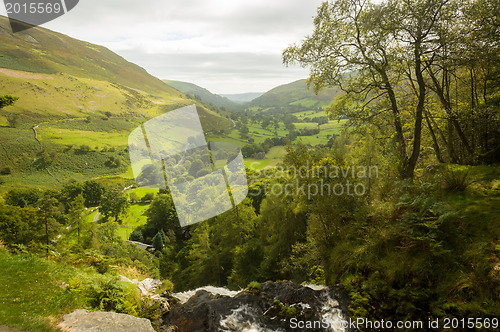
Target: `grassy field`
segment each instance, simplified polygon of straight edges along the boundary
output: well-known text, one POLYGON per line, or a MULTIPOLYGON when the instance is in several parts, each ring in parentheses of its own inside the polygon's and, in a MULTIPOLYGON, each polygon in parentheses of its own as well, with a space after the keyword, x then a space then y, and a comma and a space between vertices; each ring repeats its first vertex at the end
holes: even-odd
POLYGON ((131 204, 129 208, 128 212, 126 216, 122 218, 122 223, 120 226, 119 233, 123 240, 128 240, 130 235, 135 228, 141 225, 146 224, 148 218, 143 214, 149 207, 150 203, 139 203, 135 204, 131 204))
MULTIPOLYGON (((24 78, 25 72, 19 71, 0 72, 0 89, 4 92, 20 98, 11 109, 19 115, 18 126, 28 128, 43 122, 53 122, 65 119, 79 118, 84 119, 88 117, 95 118, 106 118, 105 111, 114 116, 133 118, 140 118, 151 117, 162 113, 161 105, 183 102, 181 98, 175 95, 153 96, 145 92, 132 90, 121 86, 102 81, 75 77, 65 74, 46 75, 29 79, 24 78)), ((0 124, 7 125, 5 114, 0 114, 0 124)))
POLYGON ((317 123, 307 122, 302 122, 300 123, 294 123, 295 127, 297 130, 307 128, 316 128, 318 127, 317 123))
POLYGON ((317 107, 324 106, 328 105, 328 102, 322 101, 318 101, 317 99, 313 98, 306 98, 290 103, 290 105, 300 105, 306 107, 317 107))
POLYGON ((293 115, 300 119, 302 119, 306 117, 313 117, 326 116, 326 113, 323 111, 311 110, 307 110, 309 111, 296 112, 291 114, 293 115))
POLYGON ((84 145, 88 145, 92 148, 102 149, 104 147, 118 147, 125 148, 128 143, 128 137, 127 133, 121 132, 84 131, 80 130, 75 130, 56 128, 52 128, 44 126, 38 128, 39 134, 39 138, 44 141, 55 142, 64 145, 70 145, 75 146, 84 145))
MULTIPOLYGON (((294 141, 312 145, 326 144, 333 135, 340 135, 342 128, 347 120, 336 121, 338 120, 330 120, 328 123, 320 125, 320 130, 319 134, 310 136, 300 136, 294 141)), ((261 128, 259 123, 248 122, 247 126, 249 129, 249 136, 254 139, 254 143, 262 143, 268 138, 276 137, 275 130, 279 137, 286 137, 289 132, 284 127, 284 125, 281 121, 278 129, 271 126, 267 129, 261 128)), ((266 155, 265 159, 260 160, 253 158, 245 158, 245 167, 253 169, 262 169, 266 167, 273 167, 280 163, 286 152, 284 148, 278 146, 272 148, 266 155)), ((211 134, 206 138, 210 141, 218 142, 216 141, 228 142, 242 146, 249 144, 248 140, 242 139, 238 129, 233 129, 230 133, 223 135, 219 135, 211 134)), ((307 128, 317 128, 317 124, 310 122, 300 122, 294 123, 296 130, 307 128)), ((299 114, 301 118, 308 116, 320 114, 319 112, 313 111, 309 111, 299 114)))
MULTIPOLYGON (((330 120, 329 123, 320 126, 320 131, 317 135, 307 136, 299 136, 296 141, 300 141, 305 144, 315 145, 320 144, 326 144, 333 135, 340 135, 342 128, 347 120, 342 120, 339 122, 335 120, 335 121, 330 120)), ((316 128, 317 126, 316 124, 304 123, 301 125, 313 125, 311 126, 303 126, 303 128, 316 128)))
POLYGON ((86 265, 73 265, 65 260, 54 261, 27 254, 12 254, 0 245, 0 318, 0 331, 4 325, 25 331, 32 331, 45 332, 60 331, 56 326, 63 316, 77 309, 111 311, 99 309, 101 301, 120 302, 122 312, 140 316, 141 306, 137 286, 117 280, 117 275, 123 275, 129 278, 135 278, 142 280, 149 276, 140 272, 133 266, 113 266, 112 270, 105 273, 98 273, 96 268, 86 265))
POLYGON ((70 293, 64 291, 63 284, 71 278, 79 277, 83 281, 89 279, 94 272, 87 270, 79 270, 73 267, 59 264, 33 256, 8 254, 5 249, 0 248, 0 289, 0 324, 8 325, 9 327, 35 331, 60 331, 54 327, 61 316, 68 313, 81 306, 83 302, 79 300, 70 293))
POLYGON ((267 167, 273 167, 279 164, 282 160, 286 153, 285 147, 281 146, 277 146, 271 148, 269 152, 266 155, 266 159, 260 160, 253 158, 245 158, 245 167, 254 170, 260 170, 267 167))

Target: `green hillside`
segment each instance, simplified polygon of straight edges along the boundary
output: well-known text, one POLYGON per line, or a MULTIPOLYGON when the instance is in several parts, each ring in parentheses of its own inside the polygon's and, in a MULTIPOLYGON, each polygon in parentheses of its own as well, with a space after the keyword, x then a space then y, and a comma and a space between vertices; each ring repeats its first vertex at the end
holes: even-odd
POLYGON ((290 112, 303 111, 302 108, 312 109, 329 105, 339 92, 339 89, 327 89, 322 91, 316 95, 313 90, 308 88, 305 79, 276 87, 265 93, 261 96, 253 100, 249 104, 249 106, 264 109, 281 108, 290 112))
POLYGON ((89 178, 116 175, 130 178, 128 154, 126 150, 129 133, 136 127, 151 118, 173 109, 196 103, 205 132, 220 131, 234 126, 232 122, 204 106, 201 102, 191 99, 149 74, 145 70, 103 47, 77 40, 49 30, 37 27, 13 34, 6 18, 0 16, 0 96, 12 95, 20 98, 12 105, 0 110, 0 192, 21 185, 49 187, 58 187, 70 180, 83 180, 89 178))
POLYGON ((194 97, 198 96, 202 102, 215 105, 215 106, 230 109, 240 108, 240 106, 227 98, 221 96, 213 93, 206 89, 197 85, 192 83, 172 80, 162 80, 167 84, 177 90, 185 94, 189 94, 194 96, 194 97))
POLYGON ((167 86, 160 80, 147 73, 144 69, 128 61, 104 47, 75 39, 62 34, 38 27, 33 28, 13 34, 6 17, 0 16, 0 55, 3 55, 1 67, 11 69, 38 73, 51 74, 62 72, 74 76, 112 82, 152 93, 166 93, 174 95, 179 93, 167 86))

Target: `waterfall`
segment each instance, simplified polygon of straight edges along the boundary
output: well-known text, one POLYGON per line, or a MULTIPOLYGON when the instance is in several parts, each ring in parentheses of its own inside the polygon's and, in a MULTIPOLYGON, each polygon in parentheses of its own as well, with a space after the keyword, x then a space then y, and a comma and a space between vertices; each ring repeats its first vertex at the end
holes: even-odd
POLYGON ((343 326, 349 318, 348 305, 349 299, 346 291, 341 287, 309 284, 299 285, 289 281, 280 282, 267 282, 260 284, 260 291, 252 292, 246 290, 232 291, 223 287, 206 286, 188 291, 176 293, 171 295, 179 300, 163 318, 163 325, 169 327, 175 326, 179 331, 272 332, 301 331, 312 331, 349 332, 353 330, 343 326), (314 324, 312 328, 307 328, 306 324, 314 324))
POLYGON ((323 292, 322 296, 323 298, 323 303, 320 309, 320 314, 323 322, 327 322, 329 327, 329 331, 336 332, 345 332, 346 330, 343 326, 343 322, 347 320, 341 309, 338 301, 332 298, 328 292, 323 292))
POLYGON ((220 321, 220 325, 223 331, 228 332, 283 332, 285 331, 281 329, 276 330, 272 330, 267 328, 258 322, 260 316, 259 312, 255 309, 246 304, 244 304, 238 308, 233 310, 231 314, 227 316, 220 321))
POLYGON ((172 294, 172 296, 180 300, 180 303, 183 304, 188 301, 191 297, 201 290, 204 290, 212 294, 216 295, 220 295, 224 296, 233 297, 241 291, 232 291, 224 287, 207 286, 203 286, 196 289, 172 294))

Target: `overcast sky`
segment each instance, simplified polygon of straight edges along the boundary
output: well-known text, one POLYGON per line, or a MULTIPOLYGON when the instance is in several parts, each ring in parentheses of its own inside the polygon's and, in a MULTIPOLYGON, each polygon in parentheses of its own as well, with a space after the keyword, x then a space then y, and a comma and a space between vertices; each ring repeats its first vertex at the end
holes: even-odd
MULTIPOLYGON (((300 41, 312 32, 314 15, 322 0, 107 0, 80 0, 79 4, 65 15, 41 26, 63 33, 72 37, 105 46, 132 62, 136 63, 158 78, 180 80, 195 83, 216 93, 264 92, 278 85, 308 77, 308 70, 295 66, 287 68, 281 62, 281 52, 289 45, 300 41)), ((2 5, 2 16, 6 10, 2 5)))

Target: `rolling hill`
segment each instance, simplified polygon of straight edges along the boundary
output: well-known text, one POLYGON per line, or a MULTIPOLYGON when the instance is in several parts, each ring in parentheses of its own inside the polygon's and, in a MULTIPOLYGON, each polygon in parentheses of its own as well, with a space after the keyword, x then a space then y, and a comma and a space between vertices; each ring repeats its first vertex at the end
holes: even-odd
POLYGON ((128 61, 104 47, 82 41, 42 28, 36 27, 15 34, 11 32, 7 17, 0 17, 0 72, 0 90, 2 94, 12 94, 21 98, 11 110, 19 114, 26 121, 18 121, 26 125, 33 125, 45 119, 99 115, 105 112, 128 117, 150 117, 176 107, 193 103, 181 93, 149 74, 142 68, 128 61))
POLYGON ((130 178, 128 154, 126 152, 128 136, 133 129, 148 119, 173 109, 195 103, 198 109, 204 130, 208 132, 234 127, 232 122, 169 86, 140 67, 128 61, 104 47, 78 40, 43 28, 37 27, 12 34, 7 17, 0 17, 0 95, 9 94, 20 98, 13 105, 0 109, 0 191, 21 185, 35 185, 47 187, 57 187, 69 180, 84 180, 90 178, 117 175, 130 178))
POLYGON ((316 95, 313 90, 308 88, 305 79, 303 79, 288 84, 282 85, 272 89, 248 103, 246 107, 255 108, 259 108, 264 110, 277 109, 290 112, 299 110, 296 109, 308 108, 309 109, 323 107, 329 105, 339 92, 339 89, 327 89, 322 91, 316 95))
POLYGON ((0 54, 4 56, 1 60, 1 67, 16 70, 48 74, 64 73, 74 76, 103 81, 107 81, 152 93, 159 92, 166 92, 175 96, 176 91, 166 86, 163 82, 149 74, 142 68, 128 61, 104 47, 75 39, 62 34, 38 27, 31 28, 22 32, 12 33, 7 17, 0 16, 0 54))

